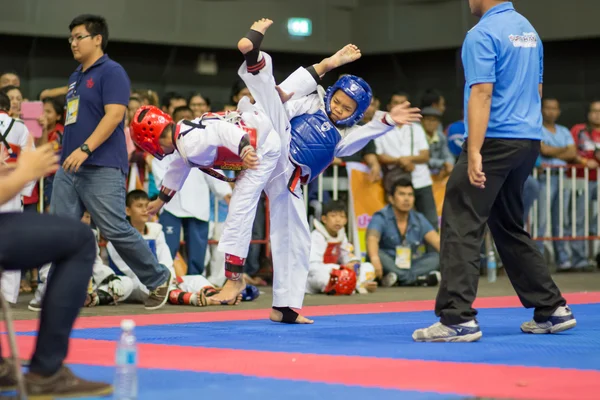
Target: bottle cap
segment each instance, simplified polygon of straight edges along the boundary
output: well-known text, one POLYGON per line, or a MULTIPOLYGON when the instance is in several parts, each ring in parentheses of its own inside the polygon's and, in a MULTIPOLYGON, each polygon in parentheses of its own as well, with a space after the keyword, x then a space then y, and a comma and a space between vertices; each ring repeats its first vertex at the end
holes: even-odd
POLYGON ((125 331, 129 331, 133 330, 135 326, 135 322, 133 320, 129 319, 125 319, 121 321, 121 329, 125 331))

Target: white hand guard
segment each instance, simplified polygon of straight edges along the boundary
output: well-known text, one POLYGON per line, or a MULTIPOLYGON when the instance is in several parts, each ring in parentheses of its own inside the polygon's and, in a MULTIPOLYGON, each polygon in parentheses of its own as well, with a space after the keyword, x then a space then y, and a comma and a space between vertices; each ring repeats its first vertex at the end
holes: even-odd
POLYGON ((111 280, 108 284, 108 288, 111 292, 112 295, 118 298, 119 298, 123 297, 125 292, 124 289, 123 285, 120 279, 119 278, 111 280))

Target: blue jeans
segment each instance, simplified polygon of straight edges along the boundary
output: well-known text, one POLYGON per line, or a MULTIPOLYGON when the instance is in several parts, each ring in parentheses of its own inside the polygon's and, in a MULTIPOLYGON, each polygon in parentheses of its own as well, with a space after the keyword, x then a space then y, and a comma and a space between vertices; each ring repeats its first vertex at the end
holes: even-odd
MULTIPOLYGON (((547 190, 547 179, 545 174, 541 174, 539 179, 540 189, 538 207, 538 236, 546 236, 547 222, 547 205, 549 204, 550 208, 551 224, 551 237, 559 237, 559 216, 561 212, 560 205, 559 175, 550 175, 550 186, 549 201, 547 190)), ((553 243, 555 256, 555 260, 559 266, 569 261, 568 246, 566 241, 556 240, 553 243)), ((563 215, 563 236, 568 236, 570 233, 568 226, 570 195, 571 191, 563 186, 563 205, 562 209, 563 215)), ((538 247, 543 254, 544 246, 543 241, 537 241, 538 247)), ((566 187, 567 183, 565 179, 563 183, 566 187)))
MULTIPOLYGON (((576 196, 576 236, 581 237, 586 235, 585 228, 585 192, 582 190, 578 190, 576 196)), ((597 220, 597 210, 594 210, 593 206, 593 202, 597 200, 597 181, 589 181, 588 192, 589 204, 589 234, 594 235, 598 231, 597 220)), ((587 264, 588 256, 586 249, 586 240, 571 241, 571 248, 572 256, 571 260, 573 265, 575 266, 579 263, 587 264)), ((572 228, 570 225, 568 228, 569 235, 572 228)), ((569 217, 570 215, 570 208, 569 210, 569 217)))
POLYGON ((439 253, 435 252, 429 252, 418 258, 411 260, 411 269, 401 269, 396 266, 395 260, 382 250, 379 250, 379 255, 384 273, 394 272, 398 277, 399 286, 410 286, 415 284, 417 280, 417 277, 426 275, 433 271, 439 270, 440 264, 439 253))
POLYGON ((204 271, 204 264, 208 241, 209 223, 195 218, 180 218, 164 210, 160 215, 159 220, 163 227, 167 244, 170 250, 172 256, 174 259, 180 246, 181 231, 182 225, 184 230, 184 239, 186 244, 188 259, 188 270, 187 275, 201 275, 204 271))
POLYGON ((138 231, 133 228, 126 218, 125 208, 126 186, 126 178, 124 173, 116 168, 89 166, 82 166, 77 173, 67 172, 60 168, 54 177, 51 206, 51 213, 80 220, 84 211, 88 211, 93 221, 104 237, 113 244, 119 254, 144 285, 151 291, 163 284, 169 279, 170 273, 166 267, 160 265, 146 242, 138 231))

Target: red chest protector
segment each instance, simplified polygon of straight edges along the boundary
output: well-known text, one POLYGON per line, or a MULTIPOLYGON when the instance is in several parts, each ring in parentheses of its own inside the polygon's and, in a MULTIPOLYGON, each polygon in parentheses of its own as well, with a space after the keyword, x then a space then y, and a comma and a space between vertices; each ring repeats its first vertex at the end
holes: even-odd
POLYGON ((324 264, 338 264, 341 253, 341 242, 337 242, 332 243, 328 243, 324 255, 323 260, 324 264))
MULTIPOLYGON (((200 169, 210 175, 219 179, 231 182, 233 180, 225 177, 210 168, 214 168, 224 170, 231 170, 238 171, 243 169, 243 162, 239 155, 234 153, 225 147, 218 147, 216 156, 214 162, 210 167, 201 167, 200 169)), ((218 119, 230 122, 242 129, 248 136, 251 145, 256 149, 257 145, 257 132, 255 128, 248 127, 241 119, 238 119, 234 122, 228 119, 230 116, 231 112, 210 112, 212 113, 207 113, 202 116, 202 121, 218 119)), ((178 124, 175 135, 175 141, 179 137, 181 126, 178 124)), ((182 124, 188 125, 185 120, 182 124)))

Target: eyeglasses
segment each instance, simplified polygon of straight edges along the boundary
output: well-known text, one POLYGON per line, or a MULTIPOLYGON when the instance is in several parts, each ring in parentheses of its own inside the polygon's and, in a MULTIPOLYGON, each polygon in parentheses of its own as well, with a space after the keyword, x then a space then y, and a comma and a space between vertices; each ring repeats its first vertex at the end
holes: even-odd
POLYGON ((86 38, 94 36, 90 34, 86 35, 82 35, 75 37, 70 37, 69 36, 68 41, 70 44, 74 42, 75 41, 79 42, 80 41, 86 38))

